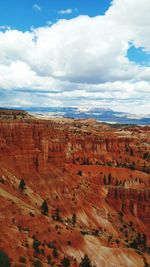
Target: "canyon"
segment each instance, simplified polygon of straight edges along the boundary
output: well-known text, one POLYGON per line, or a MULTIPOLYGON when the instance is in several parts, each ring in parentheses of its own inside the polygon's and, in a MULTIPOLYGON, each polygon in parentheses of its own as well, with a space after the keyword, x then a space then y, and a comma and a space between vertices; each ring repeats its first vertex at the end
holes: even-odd
POLYGON ((145 267, 150 266, 150 136, 150 126, 124 125, 112 125, 97 122, 92 119, 67 119, 63 118, 39 119, 25 112, 7 111, 0 111, 0 225, 1 232, 0 241, 0 251, 7 254, 12 267, 53 266, 69 266, 80 267, 84 266, 109 267, 145 267))

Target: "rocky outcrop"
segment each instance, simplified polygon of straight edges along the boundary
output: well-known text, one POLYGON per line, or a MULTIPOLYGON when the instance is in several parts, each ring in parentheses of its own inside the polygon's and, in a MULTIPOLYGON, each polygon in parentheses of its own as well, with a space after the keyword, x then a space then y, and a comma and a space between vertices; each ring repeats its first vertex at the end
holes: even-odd
POLYGON ((61 135, 61 132, 54 129, 50 125, 46 125, 41 123, 34 123, 28 122, 0 122, 0 158, 2 159, 7 158, 8 160, 12 157, 14 157, 18 163, 23 166, 27 165, 30 172, 30 168, 36 168, 40 172, 48 172, 50 165, 54 163, 59 166, 63 166, 65 161, 65 153, 64 155, 65 148, 65 144, 64 139, 61 135))
POLYGON ((8 109, 0 108, 0 120, 16 120, 29 119, 33 117, 27 113, 28 112, 22 110, 18 110, 8 109))
POLYGON ((147 188, 143 189, 127 189, 119 187, 110 187, 108 190, 107 199, 108 203, 113 206, 117 210, 127 214, 131 213, 136 217, 141 220, 149 227, 150 225, 150 189, 147 188))

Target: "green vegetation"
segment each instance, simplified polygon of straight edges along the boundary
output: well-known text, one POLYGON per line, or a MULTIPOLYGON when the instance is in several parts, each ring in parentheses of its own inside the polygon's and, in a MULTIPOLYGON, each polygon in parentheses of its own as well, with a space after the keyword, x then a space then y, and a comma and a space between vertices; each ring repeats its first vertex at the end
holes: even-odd
POLYGON ((84 258, 82 258, 81 263, 80 262, 79 267, 92 267, 91 261, 90 261, 89 257, 85 254, 84 258))
POLYGON ((104 175, 103 180, 104 185, 111 185, 111 182, 112 178, 111 173, 109 173, 107 178, 106 179, 106 175, 104 175))
POLYGON ((60 215, 60 209, 58 208, 56 208, 54 214, 52 216, 53 220, 57 221, 62 222, 62 219, 60 215))
POLYGON ((10 267, 11 265, 10 260, 8 256, 5 252, 1 251, 0 252, 0 266, 3 267, 10 267))
POLYGON ((109 173, 108 178, 108 185, 112 184, 111 183, 111 177, 112 179, 111 174, 112 173, 109 173))
POLYGON ((41 206, 41 210, 42 214, 47 215, 49 210, 48 205, 46 201, 47 200, 44 200, 41 206))
POLYGON ((54 258, 58 258, 58 252, 56 246, 55 248, 54 246, 53 251, 52 253, 54 258))
POLYGON ((106 179, 106 175, 104 175, 103 182, 104 180, 104 185, 107 185, 106 179))
POLYGON ((143 158, 144 160, 148 160, 150 157, 150 153, 148 151, 144 153, 143 158))
POLYGON ((34 240, 33 241, 33 248, 35 252, 35 253, 39 254, 40 252, 39 247, 41 244, 41 242, 36 239, 34 240))
POLYGON ((19 188, 22 193, 24 190, 26 185, 24 179, 21 179, 19 184, 19 188))
POLYGON ((61 262, 62 266, 65 267, 69 267, 70 265, 70 260, 66 257, 65 256, 61 262))
POLYGON ((24 256, 20 256, 19 261, 22 263, 26 263, 26 258, 24 256))
POLYGON ((73 213, 72 218, 72 224, 75 225, 77 221, 77 217, 75 213, 73 213))
POLYGON ((43 267, 43 265, 39 259, 35 260, 33 264, 34 266, 35 267, 43 267))
POLYGON ((52 265, 52 260, 50 255, 48 255, 47 258, 47 263, 50 265, 52 265))

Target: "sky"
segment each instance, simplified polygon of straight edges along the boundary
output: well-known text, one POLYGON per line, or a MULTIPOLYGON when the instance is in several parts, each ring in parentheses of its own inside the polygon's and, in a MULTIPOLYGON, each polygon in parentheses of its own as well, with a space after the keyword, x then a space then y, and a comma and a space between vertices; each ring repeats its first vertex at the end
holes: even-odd
POLYGON ((120 111, 138 114, 150 114, 150 1, 147 0, 57 0, 0 0, 0 107, 20 107, 24 108, 33 107, 48 107, 52 106, 65 107, 100 107, 110 108, 116 111, 120 111))

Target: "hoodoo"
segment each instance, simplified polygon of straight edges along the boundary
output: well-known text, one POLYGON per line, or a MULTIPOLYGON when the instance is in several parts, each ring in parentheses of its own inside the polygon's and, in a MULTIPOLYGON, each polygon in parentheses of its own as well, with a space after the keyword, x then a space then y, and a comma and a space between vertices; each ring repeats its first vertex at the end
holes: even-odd
POLYGON ((73 266, 80 267, 84 266, 111 267, 115 266, 132 267, 144 267, 150 265, 150 234, 149 230, 150 224, 150 127, 128 126, 119 125, 113 126, 88 120, 59 119, 61 118, 45 120, 37 119, 24 111, 0 111, 0 225, 1 229, 0 246, 0 258, 7 258, 8 266, 28 267, 37 266, 73 266))

